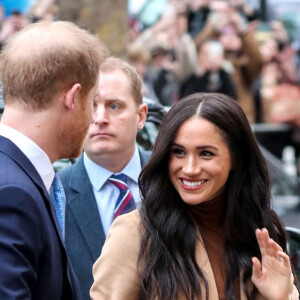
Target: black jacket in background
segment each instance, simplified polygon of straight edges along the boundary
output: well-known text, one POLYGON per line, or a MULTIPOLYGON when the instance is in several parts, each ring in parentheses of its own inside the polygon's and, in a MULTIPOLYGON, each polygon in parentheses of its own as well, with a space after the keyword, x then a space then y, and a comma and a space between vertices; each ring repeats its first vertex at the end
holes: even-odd
POLYGON ((210 78, 211 72, 207 71, 204 75, 200 76, 193 74, 184 82, 182 84, 179 91, 180 99, 191 94, 199 92, 211 92, 222 93, 227 95, 235 99, 237 97, 235 85, 234 84, 229 73, 220 68, 219 73, 219 78, 217 86, 214 89, 210 83, 210 78))

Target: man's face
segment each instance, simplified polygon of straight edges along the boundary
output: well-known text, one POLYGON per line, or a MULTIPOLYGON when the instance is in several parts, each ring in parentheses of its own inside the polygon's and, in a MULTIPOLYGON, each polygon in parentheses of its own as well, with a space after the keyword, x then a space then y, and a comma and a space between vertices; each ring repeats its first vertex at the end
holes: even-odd
POLYGON ((147 109, 145 104, 137 106, 132 95, 128 78, 122 71, 115 70, 115 71, 100 72, 99 87, 99 92, 94 101, 94 121, 90 126, 84 142, 84 150, 91 159, 100 165, 108 168, 107 163, 111 160, 123 160, 126 164, 133 154, 135 149, 137 130, 142 129, 146 118, 147 109))

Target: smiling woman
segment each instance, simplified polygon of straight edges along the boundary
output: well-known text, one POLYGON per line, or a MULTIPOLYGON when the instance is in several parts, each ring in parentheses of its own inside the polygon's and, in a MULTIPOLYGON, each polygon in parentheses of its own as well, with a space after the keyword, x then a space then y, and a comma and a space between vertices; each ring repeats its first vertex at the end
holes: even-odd
POLYGON ((141 209, 116 219, 111 228, 99 259, 95 263, 93 271, 94 281, 91 291, 91 299, 204 299, 208 300, 227 299, 257 300, 262 298, 273 299, 298 299, 298 292, 294 284, 289 258, 286 252, 286 238, 285 231, 277 216, 270 208, 270 187, 267 166, 243 111, 236 101, 221 94, 202 94, 198 93, 187 97, 175 104, 165 116, 155 143, 152 156, 140 174, 139 183, 142 199, 141 209))
POLYGON ((170 156, 169 171, 171 181, 181 198, 185 203, 193 205, 208 201, 214 198, 219 194, 224 192, 225 186, 231 167, 230 151, 220 132, 216 126, 210 122, 202 118, 195 116, 184 122, 179 129, 173 143, 170 156))

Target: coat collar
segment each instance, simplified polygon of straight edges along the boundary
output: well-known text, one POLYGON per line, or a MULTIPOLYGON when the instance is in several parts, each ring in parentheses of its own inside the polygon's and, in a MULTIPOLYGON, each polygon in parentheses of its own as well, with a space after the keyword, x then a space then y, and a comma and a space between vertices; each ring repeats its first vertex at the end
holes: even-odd
MULTIPOLYGON (((197 228, 197 239, 195 252, 196 254, 196 261, 199 267, 203 271, 208 283, 209 283, 209 300, 214 300, 219 299, 217 288, 212 268, 201 236, 199 231, 197 228)), ((241 299, 239 300, 247 300, 247 298, 244 292, 243 288, 242 275, 242 270, 240 273, 240 295, 241 299)), ((256 296, 255 300, 266 300, 260 293, 256 296)), ((249 287, 253 286, 253 284, 250 279, 247 284, 249 287)), ((203 292, 205 290, 204 286, 202 285, 203 292)))

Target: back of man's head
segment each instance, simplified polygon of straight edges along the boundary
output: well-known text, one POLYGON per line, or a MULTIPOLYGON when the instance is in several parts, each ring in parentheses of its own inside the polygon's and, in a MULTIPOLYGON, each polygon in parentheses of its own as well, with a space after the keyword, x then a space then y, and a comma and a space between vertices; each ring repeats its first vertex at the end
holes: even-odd
POLYGON ((76 83, 80 83, 81 87, 80 92, 82 96, 86 96, 91 88, 95 85, 98 75, 100 65, 108 55, 108 51, 97 37, 69 22, 61 21, 54 22, 39 22, 26 27, 15 35, 5 46, 2 51, 0 57, 0 74, 3 87, 3 93, 5 101, 5 105, 20 105, 29 109, 37 111, 45 109, 49 106, 58 94, 76 83))

